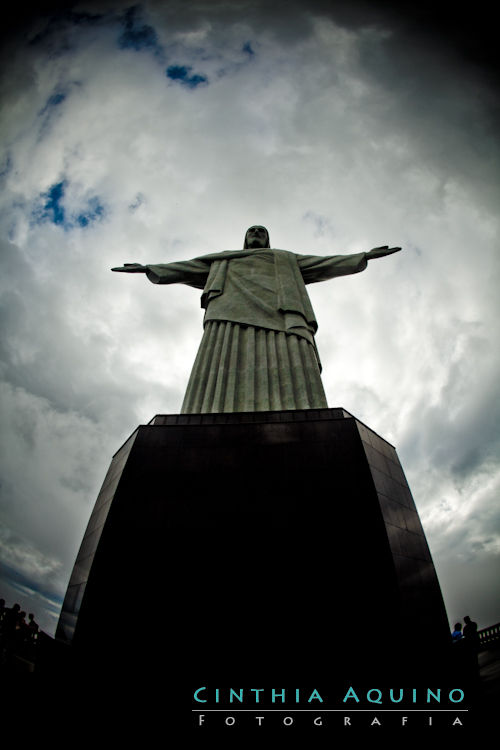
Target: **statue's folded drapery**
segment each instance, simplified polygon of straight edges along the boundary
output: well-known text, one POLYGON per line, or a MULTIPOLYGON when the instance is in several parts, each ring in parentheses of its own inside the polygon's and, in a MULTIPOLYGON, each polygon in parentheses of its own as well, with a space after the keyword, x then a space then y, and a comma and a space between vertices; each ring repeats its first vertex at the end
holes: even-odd
POLYGON ((203 413, 292 409, 325 408, 327 404, 320 376, 321 368, 314 339, 317 323, 305 285, 363 271, 367 266, 366 252, 350 255, 322 256, 299 255, 288 251, 264 248, 260 249, 216 253, 186 261, 146 266, 146 273, 151 282, 160 284, 183 283, 203 290, 201 304, 205 309, 203 337, 191 375, 182 408, 182 413, 203 413))
POLYGON ((320 370, 315 348, 302 336, 224 321, 212 320, 206 323, 202 340, 191 374, 182 407, 181 413, 201 413, 284 410, 293 409, 326 408, 327 404, 320 375, 320 370))

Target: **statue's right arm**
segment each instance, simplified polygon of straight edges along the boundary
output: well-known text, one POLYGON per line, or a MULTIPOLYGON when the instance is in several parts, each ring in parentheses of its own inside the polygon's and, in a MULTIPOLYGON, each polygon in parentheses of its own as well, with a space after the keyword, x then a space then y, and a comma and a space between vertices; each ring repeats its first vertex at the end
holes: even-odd
POLYGON ((159 284, 165 284, 182 283, 196 288, 203 289, 206 283, 210 269, 210 263, 199 258, 192 260, 182 261, 163 264, 150 264, 144 265, 137 263, 127 263, 122 266, 111 269, 112 271, 134 273, 145 273, 148 278, 152 283, 159 284))

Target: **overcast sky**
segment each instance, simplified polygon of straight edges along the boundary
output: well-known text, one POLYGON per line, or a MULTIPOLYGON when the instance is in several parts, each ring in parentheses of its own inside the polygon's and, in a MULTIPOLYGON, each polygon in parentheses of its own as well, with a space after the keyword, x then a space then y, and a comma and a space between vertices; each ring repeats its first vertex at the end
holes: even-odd
POLYGON ((268 226, 273 247, 315 254, 355 253, 383 244, 403 246, 403 252, 371 263, 364 273, 308 287, 320 326, 317 338, 329 406, 345 408, 397 447, 435 562, 451 624, 469 614, 482 628, 500 621, 500 397, 498 208, 500 201, 497 80, 488 21, 426 14, 425 3, 407 16, 401 3, 383 11, 374 3, 152 0, 138 3, 84 1, 65 9, 49 5, 37 15, 23 12, 5 33, 2 50, 0 192, 1 254, 1 560, 0 596, 33 612, 44 629, 53 634, 77 550, 112 455, 135 428, 159 413, 178 413, 201 335, 202 313, 197 290, 182 286, 155 287, 142 276, 113 275, 109 269, 124 262, 167 262, 242 246, 245 229, 256 222, 268 226))

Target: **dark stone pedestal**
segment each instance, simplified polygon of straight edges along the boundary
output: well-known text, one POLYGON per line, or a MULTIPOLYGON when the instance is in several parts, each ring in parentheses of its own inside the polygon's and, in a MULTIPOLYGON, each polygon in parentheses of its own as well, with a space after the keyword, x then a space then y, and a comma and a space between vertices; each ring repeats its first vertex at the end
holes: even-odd
POLYGON ((125 670, 144 666, 170 682, 185 679, 192 685, 264 682, 318 684, 359 675, 380 683, 382 676, 403 675, 405 685, 439 667, 449 643, 448 624, 434 567, 415 506, 394 447, 342 409, 208 415, 156 416, 149 425, 139 427, 113 458, 80 549, 63 607, 57 637, 71 643, 79 664, 98 671, 119 663, 125 670))

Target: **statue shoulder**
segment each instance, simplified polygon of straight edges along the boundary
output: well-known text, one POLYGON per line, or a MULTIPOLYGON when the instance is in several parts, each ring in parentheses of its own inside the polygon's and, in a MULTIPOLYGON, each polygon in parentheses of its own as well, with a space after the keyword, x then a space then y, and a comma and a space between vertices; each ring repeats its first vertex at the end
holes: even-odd
POLYGON ((290 264, 296 264, 301 256, 293 251, 286 250, 273 248, 272 251, 278 260, 282 262, 286 262, 290 264))
POLYGON ((195 257, 195 260, 199 260, 211 262, 219 260, 225 260, 236 257, 244 254, 248 251, 240 250, 228 250, 224 251, 219 251, 195 257))
POLYGON ((272 248, 272 252, 278 255, 285 257, 291 258, 295 258, 299 257, 298 254, 292 251, 281 249, 276 248, 272 248))

